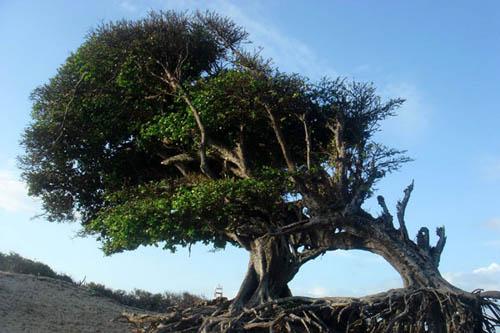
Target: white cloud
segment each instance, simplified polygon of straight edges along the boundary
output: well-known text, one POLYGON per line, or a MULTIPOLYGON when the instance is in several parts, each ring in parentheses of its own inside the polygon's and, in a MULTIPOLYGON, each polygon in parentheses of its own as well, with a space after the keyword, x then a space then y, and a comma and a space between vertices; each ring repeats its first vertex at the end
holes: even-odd
POLYGON ((329 295, 327 288, 319 286, 315 286, 317 287, 314 287, 306 293, 308 296, 317 297, 324 297, 329 295))
POLYGON ((465 290, 470 291, 479 288, 487 290, 500 290, 500 264, 494 262, 487 266, 483 267, 479 267, 475 269, 470 272, 452 272, 444 273, 443 277, 451 283, 465 290))
POLYGON ((130 1, 124 0, 119 3, 119 6, 126 11, 131 12, 136 12, 138 8, 137 6, 130 1))
POLYGON ((403 98, 406 100, 402 107, 396 111, 397 115, 387 120, 383 125, 383 135, 390 135, 392 139, 395 137, 407 141, 414 141, 419 139, 424 131, 428 128, 430 122, 431 112, 430 106, 425 103, 421 93, 414 84, 403 82, 396 84, 388 84, 381 92, 385 98, 403 98))
POLYGON ((214 0, 209 2, 196 0, 186 0, 182 1, 170 0, 161 1, 167 9, 186 10, 211 10, 225 16, 229 17, 244 28, 250 34, 249 38, 253 43, 253 47, 263 47, 262 56, 272 58, 275 64, 283 70, 290 72, 295 72, 303 74, 315 79, 325 76, 336 76, 336 72, 327 64, 321 60, 309 46, 304 42, 285 34, 270 22, 265 20, 265 13, 267 9, 259 1, 251 2, 244 2, 245 6, 244 8, 226 0, 214 0))
POLYGON ((485 227, 489 229, 495 230, 499 230, 500 232, 500 218, 494 218, 489 220, 485 223, 485 227))
POLYGON ((489 274, 500 273, 500 265, 496 263, 491 263, 490 265, 485 267, 481 267, 477 269, 473 270, 473 274, 479 274, 477 275, 485 274, 489 274))
POLYGON ((0 169, 0 209, 9 212, 25 212, 32 213, 36 211, 36 202, 27 195, 27 189, 24 183, 17 178, 11 170, 0 169))

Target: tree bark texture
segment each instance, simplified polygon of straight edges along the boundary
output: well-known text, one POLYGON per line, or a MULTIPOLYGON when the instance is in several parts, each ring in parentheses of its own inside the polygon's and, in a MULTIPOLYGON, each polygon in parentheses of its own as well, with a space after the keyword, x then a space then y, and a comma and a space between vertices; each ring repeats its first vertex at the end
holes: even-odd
POLYGON ((300 266, 293 255, 286 237, 280 236, 263 236, 250 242, 248 249, 250 253, 249 263, 247 272, 239 291, 233 302, 233 308, 250 307, 275 299, 292 296, 288 284, 298 271, 300 266))

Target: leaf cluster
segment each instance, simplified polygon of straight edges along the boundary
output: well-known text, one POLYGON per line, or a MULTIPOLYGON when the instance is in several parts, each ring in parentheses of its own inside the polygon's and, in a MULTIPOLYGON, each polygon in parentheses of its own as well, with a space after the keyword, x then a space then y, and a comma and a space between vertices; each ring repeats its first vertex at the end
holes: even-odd
POLYGON ((177 246, 186 246, 200 241, 206 244, 212 243, 215 248, 223 248, 227 240, 225 233, 229 230, 235 230, 246 224, 255 229, 258 225, 266 226, 278 218, 282 208, 286 190, 283 186, 288 182, 278 177, 271 178, 263 177, 259 179, 242 179, 198 180, 191 183, 180 184, 164 181, 152 182, 114 192, 106 197, 106 205, 91 222, 85 225, 86 232, 98 234, 104 245, 103 249, 108 254, 125 250, 134 249, 140 245, 156 245, 161 243, 165 249, 175 251, 177 246))

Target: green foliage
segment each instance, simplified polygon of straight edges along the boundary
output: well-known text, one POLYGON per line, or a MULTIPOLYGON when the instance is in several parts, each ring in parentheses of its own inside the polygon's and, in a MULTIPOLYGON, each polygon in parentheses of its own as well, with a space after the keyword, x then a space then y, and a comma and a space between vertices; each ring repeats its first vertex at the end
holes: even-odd
POLYGON ((141 245, 161 245, 170 250, 200 242, 222 248, 229 242, 234 243, 234 232, 254 239, 274 228, 302 219, 303 203, 292 203, 290 197, 309 194, 327 208, 344 206, 354 199, 360 204, 370 195, 374 182, 407 161, 398 150, 389 149, 372 140, 382 121, 404 102, 400 98, 383 102, 370 84, 326 79, 314 84, 299 75, 282 73, 261 62, 257 57, 242 57, 236 49, 246 39, 246 33, 229 20, 210 13, 193 15, 159 12, 137 22, 123 21, 102 25, 90 34, 80 48, 72 54, 48 83, 36 89, 33 94, 32 122, 25 131, 22 143, 27 153, 19 159, 31 195, 41 197, 48 220, 55 221, 81 220, 85 233, 98 235, 107 254, 136 248, 141 245))
POLYGON ((63 274, 59 274, 55 272, 47 265, 40 262, 34 261, 23 257, 16 253, 5 254, 0 253, 0 271, 22 274, 29 274, 31 275, 47 277, 64 281, 71 283, 74 283, 71 277, 67 275, 63 274))
POLYGON ((164 181, 146 184, 113 193, 107 197, 107 206, 91 222, 85 225, 87 233, 98 233, 104 244, 103 250, 108 253, 134 249, 140 245, 154 245, 163 241, 164 248, 175 251, 177 245, 186 246, 200 241, 206 244, 211 243, 217 248, 223 248, 226 242, 225 231, 234 230, 244 224, 252 224, 251 220, 260 215, 265 223, 280 213, 279 209, 285 190, 284 186, 286 183, 282 178, 276 177, 272 179, 234 179, 206 180, 178 186, 164 181))
POLYGON ((163 74, 157 59, 175 64, 182 58, 184 62, 182 80, 189 81, 208 70, 223 52, 206 30, 191 17, 171 12, 161 13, 152 13, 148 18, 135 22, 123 21, 103 25, 91 33, 81 47, 69 57, 49 83, 37 88, 32 95, 33 102, 32 123, 26 130, 22 142, 27 152, 21 159, 24 176, 29 185, 30 194, 41 197, 49 219, 58 221, 73 220, 75 208, 85 220, 91 219, 102 205, 102 196, 104 192, 116 190, 125 185, 135 185, 169 175, 159 164, 160 158, 156 155, 157 143, 139 146, 138 139, 142 126, 159 115, 166 115, 175 103, 169 91, 157 77, 163 74), (180 55, 187 47, 189 51, 186 56, 180 55))

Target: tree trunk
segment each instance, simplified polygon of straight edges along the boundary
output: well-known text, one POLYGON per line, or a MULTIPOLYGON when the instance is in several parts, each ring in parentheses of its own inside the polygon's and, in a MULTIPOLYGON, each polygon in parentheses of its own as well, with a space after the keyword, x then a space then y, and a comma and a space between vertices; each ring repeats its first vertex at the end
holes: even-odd
POLYGON ((428 228, 421 228, 417 236, 417 242, 413 242, 402 229, 395 229, 392 224, 384 223, 378 220, 368 220, 358 219, 339 224, 343 232, 332 235, 329 241, 330 245, 329 249, 340 249, 349 250, 353 249, 364 250, 380 255, 399 273, 403 281, 404 287, 415 288, 437 288, 452 291, 460 291, 442 277, 438 268, 440 256, 445 244, 444 228, 438 228, 437 232, 439 240, 436 246, 430 246, 428 228))
POLYGON ((266 235, 252 241, 249 246, 250 258, 247 272, 242 284, 237 295, 233 301, 232 308, 237 309, 244 307, 250 307, 275 299, 291 296, 290 290, 287 283, 298 273, 299 266, 291 250, 286 237, 280 236, 272 236, 266 235))
POLYGON ((425 287, 438 288, 453 289, 455 288, 442 277, 434 260, 429 251, 420 247, 411 240, 400 237, 400 233, 394 232, 388 232, 382 233, 374 231, 371 238, 367 240, 366 244, 367 250, 383 257, 400 275, 403 281, 404 287, 419 288, 425 287))

